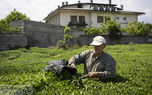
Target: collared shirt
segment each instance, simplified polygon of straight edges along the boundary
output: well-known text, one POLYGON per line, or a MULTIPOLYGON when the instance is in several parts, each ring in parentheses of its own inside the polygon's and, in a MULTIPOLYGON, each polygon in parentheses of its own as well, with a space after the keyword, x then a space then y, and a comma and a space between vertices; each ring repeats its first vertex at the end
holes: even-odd
POLYGON ((103 52, 97 57, 94 56, 94 51, 92 50, 87 50, 83 52, 81 52, 81 53, 77 55, 72 57, 69 61, 69 64, 75 64, 75 65, 83 63, 84 65, 84 73, 86 74, 90 72, 98 72, 98 77, 103 80, 110 78, 114 78, 116 75, 116 63, 112 56, 105 52, 103 52))

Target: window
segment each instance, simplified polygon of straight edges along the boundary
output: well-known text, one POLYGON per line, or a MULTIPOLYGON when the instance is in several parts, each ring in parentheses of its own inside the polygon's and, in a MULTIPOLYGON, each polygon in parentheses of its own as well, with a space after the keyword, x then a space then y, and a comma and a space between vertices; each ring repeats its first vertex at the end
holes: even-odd
POLYGON ((77 22, 77 16, 71 16, 71 22, 77 22))
POLYGON ((80 23, 84 23, 85 21, 85 16, 79 16, 79 21, 80 23))
POLYGON ((122 18, 125 20, 126 20, 126 17, 122 18))
POLYGON ((119 20, 119 17, 117 17, 117 20, 119 20))
POLYGON ((97 16, 97 23, 99 23, 103 22, 103 16, 97 16))

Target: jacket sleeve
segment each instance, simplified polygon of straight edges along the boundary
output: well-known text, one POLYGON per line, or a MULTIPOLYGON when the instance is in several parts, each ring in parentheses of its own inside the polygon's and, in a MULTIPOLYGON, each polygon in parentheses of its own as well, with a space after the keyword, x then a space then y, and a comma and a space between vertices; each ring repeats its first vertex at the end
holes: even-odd
POLYGON ((105 80, 109 78, 115 78, 116 76, 116 63, 114 59, 112 58, 106 62, 105 66, 105 70, 102 72, 98 72, 98 76, 101 80, 105 80))
POLYGON ((90 51, 89 50, 85 50, 87 51, 84 51, 80 53, 79 54, 74 56, 70 58, 69 63, 69 65, 73 65, 71 64, 77 65, 83 63, 85 63, 85 60, 90 51))

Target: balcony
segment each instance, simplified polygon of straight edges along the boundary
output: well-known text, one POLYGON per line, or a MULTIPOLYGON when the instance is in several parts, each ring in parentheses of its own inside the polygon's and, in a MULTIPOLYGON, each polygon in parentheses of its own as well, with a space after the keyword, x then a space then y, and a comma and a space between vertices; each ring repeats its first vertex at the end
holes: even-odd
POLYGON ((74 28, 78 28, 83 29, 81 28, 86 28, 87 24, 88 25, 85 21, 81 22, 72 22, 70 21, 68 25, 69 27, 74 28))

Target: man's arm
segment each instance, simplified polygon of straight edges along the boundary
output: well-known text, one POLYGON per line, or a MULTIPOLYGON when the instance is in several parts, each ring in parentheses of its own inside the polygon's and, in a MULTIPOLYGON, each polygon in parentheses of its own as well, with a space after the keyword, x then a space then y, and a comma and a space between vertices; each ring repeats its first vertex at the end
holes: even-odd
POLYGON ((69 63, 70 66, 75 67, 75 65, 77 65, 85 62, 85 61, 87 54, 91 51, 87 50, 83 52, 82 52, 77 55, 74 56, 70 58, 69 63))
POLYGON ((105 80, 109 78, 115 78, 116 74, 116 63, 114 59, 112 57, 112 59, 107 61, 105 68, 106 69, 102 72, 89 72, 88 75, 90 78, 97 77, 101 79, 101 80, 105 80))

